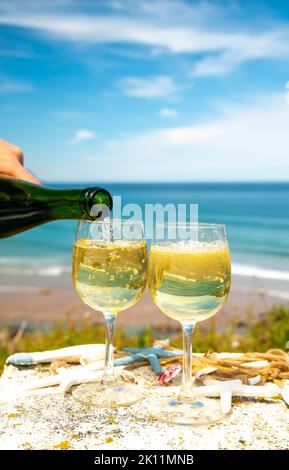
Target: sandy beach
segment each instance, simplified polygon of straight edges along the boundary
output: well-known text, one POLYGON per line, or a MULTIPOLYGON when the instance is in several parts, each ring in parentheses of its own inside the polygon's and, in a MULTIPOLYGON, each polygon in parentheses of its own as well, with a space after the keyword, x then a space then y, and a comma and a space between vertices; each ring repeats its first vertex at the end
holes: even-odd
MULTIPOLYGON (((25 319, 29 325, 49 324, 60 320, 64 322, 70 319, 81 320, 84 316, 90 317, 93 322, 102 322, 102 315, 83 304, 74 290, 69 273, 58 276, 0 276, 0 324, 18 325, 25 319)), ((257 317, 267 310, 273 304, 289 303, 289 295, 288 282, 244 276, 233 276, 232 286, 228 301, 216 317, 216 323, 223 328, 233 320, 239 319, 247 322, 248 312, 257 317)), ((163 315, 153 303, 147 290, 139 303, 118 316, 118 325, 140 328, 148 326, 175 330, 179 328, 179 324, 163 315)))

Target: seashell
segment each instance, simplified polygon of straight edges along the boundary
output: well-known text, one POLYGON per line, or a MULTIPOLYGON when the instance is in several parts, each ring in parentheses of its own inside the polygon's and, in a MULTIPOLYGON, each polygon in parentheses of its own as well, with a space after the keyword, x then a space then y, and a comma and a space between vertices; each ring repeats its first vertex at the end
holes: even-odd
POLYGON ((197 379, 202 376, 205 375, 211 374, 211 373, 216 371, 217 370, 219 369, 212 367, 205 367, 207 368, 200 369, 195 375, 196 379, 197 379))
POLYGON ((262 379, 260 375, 253 377, 249 377, 248 380, 249 385, 255 385, 259 383, 260 383, 261 379, 262 379))
POLYGON ((246 362, 242 363, 242 365, 247 367, 254 368, 260 368, 265 367, 269 365, 269 362, 266 360, 260 360, 258 361, 246 362))
POLYGON ((161 374, 159 375, 157 379, 157 383, 160 385, 163 385, 169 382, 170 381, 180 373, 182 369, 180 365, 179 364, 175 364, 170 367, 168 367, 162 370, 161 374))
POLYGON ((123 369, 123 370, 120 371, 118 375, 125 381, 123 382, 133 383, 137 383, 137 381, 135 376, 132 372, 123 369))
POLYGON ((61 360, 55 360, 50 364, 50 368, 49 369, 51 374, 56 374, 61 373, 62 370, 67 368, 69 367, 69 363, 65 361, 61 360))

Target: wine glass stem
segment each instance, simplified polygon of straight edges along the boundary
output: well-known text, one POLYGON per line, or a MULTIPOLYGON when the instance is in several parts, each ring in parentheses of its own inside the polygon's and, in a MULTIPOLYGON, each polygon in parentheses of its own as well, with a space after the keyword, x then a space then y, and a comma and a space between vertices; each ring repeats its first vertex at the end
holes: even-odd
POLYGON ((111 385, 116 384, 117 380, 114 374, 113 359, 113 347, 114 331, 116 315, 108 312, 102 312, 105 318, 106 326, 106 341, 105 360, 105 364, 104 373, 102 379, 102 383, 105 385, 111 385))
POLYGON ((183 362, 182 383, 177 400, 181 402, 191 402, 195 400, 195 396, 193 387, 192 382, 192 338, 194 330, 195 323, 192 324, 182 323, 183 337, 183 362))

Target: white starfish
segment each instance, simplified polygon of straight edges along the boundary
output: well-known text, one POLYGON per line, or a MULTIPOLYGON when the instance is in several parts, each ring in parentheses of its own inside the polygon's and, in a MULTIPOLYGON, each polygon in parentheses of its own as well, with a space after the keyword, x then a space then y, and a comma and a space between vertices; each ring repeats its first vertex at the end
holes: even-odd
POLYGON ((250 385, 245 385, 238 379, 221 381, 219 380, 213 380, 206 376, 203 380, 204 386, 196 387, 195 391, 198 396, 215 397, 220 396, 221 406, 223 414, 227 414, 231 409, 233 396, 246 397, 271 397, 280 393, 280 389, 276 384, 270 383, 263 386, 257 386, 252 384, 259 383, 261 379, 260 375, 249 379, 250 385))

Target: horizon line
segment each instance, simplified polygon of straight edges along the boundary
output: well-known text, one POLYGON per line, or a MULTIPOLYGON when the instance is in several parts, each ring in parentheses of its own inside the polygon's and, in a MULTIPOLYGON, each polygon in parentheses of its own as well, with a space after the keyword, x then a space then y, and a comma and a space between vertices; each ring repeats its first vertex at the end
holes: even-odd
MULTIPOLYGON (((289 180, 272 180, 242 181, 244 180, 236 181, 202 181, 192 180, 178 181, 174 180, 164 181, 151 181, 147 180, 139 181, 110 181, 100 180, 100 184, 125 184, 129 185, 142 184, 165 185, 166 184, 289 184, 289 180)), ((84 183, 95 184, 95 181, 91 180, 86 180, 81 180, 76 181, 70 180, 41 180, 46 184, 54 183, 59 184, 65 183, 65 184, 69 183, 74 184, 80 184, 84 183)))

